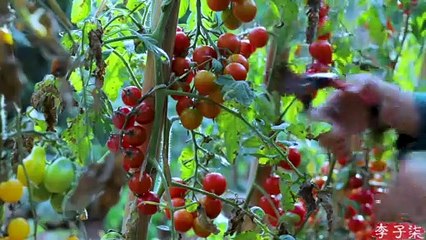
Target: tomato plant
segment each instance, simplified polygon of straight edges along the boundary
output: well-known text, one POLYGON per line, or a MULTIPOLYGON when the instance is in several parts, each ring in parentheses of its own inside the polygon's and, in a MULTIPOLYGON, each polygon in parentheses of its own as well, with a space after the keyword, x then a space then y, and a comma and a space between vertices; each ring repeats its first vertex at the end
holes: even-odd
MULTIPOLYGON (((0 239, 44 238, 48 235, 56 239, 99 239, 99 232, 103 232, 101 239, 176 239, 180 238, 238 239, 310 239, 313 233, 329 239, 369 239, 378 220, 377 210, 379 196, 389 194, 387 189, 397 171, 395 132, 386 131, 381 138, 372 138, 369 132, 347 137, 352 143, 348 156, 335 156, 322 147, 319 140, 321 135, 340 126, 311 119, 305 104, 293 95, 280 94, 286 77, 282 70, 285 65, 296 74, 333 73, 342 79, 356 73, 372 73, 406 91, 424 91, 423 78, 426 3, 421 1, 385 1, 385 5, 372 1, 276 1, 242 0, 144 1, 140 0, 112 1, 72 0, 45 5, 39 1, 6 1, 0 4, 2 23, 0 30, 0 203, 2 215, 0 239), (69 228, 63 236, 55 231, 58 225, 69 228)), ((310 92, 313 108, 320 106, 336 91, 327 88, 310 92)))

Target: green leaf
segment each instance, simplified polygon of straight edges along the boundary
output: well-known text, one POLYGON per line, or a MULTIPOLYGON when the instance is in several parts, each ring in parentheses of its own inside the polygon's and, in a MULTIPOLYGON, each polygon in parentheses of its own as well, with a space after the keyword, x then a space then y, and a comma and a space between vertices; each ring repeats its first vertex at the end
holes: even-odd
POLYGON ((236 236, 235 236, 234 240, 261 240, 262 238, 259 233, 251 231, 247 231, 249 232, 244 232, 239 234, 236 236))
POLYGON ((188 146, 182 150, 181 154, 178 159, 179 164, 180 162, 181 168, 181 177, 184 181, 194 176, 195 172, 196 164, 194 157, 194 151, 192 147, 188 146))
POLYGON ((186 15, 186 14, 189 9, 189 5, 191 1, 181 1, 180 6, 179 12, 179 16, 177 17, 181 18, 186 15))
MULTIPOLYGON (((120 58, 115 54, 110 54, 108 58, 105 61, 107 66, 105 76, 105 81, 103 86, 103 90, 109 99, 113 101, 116 100, 123 85, 126 80, 127 82, 130 76, 125 66, 120 58)), ((125 52, 125 50, 121 48, 116 50, 119 52, 125 52)))
POLYGON ((291 188, 292 184, 290 180, 282 178, 280 178, 280 191, 282 194, 281 202, 284 210, 286 210, 284 211, 290 210, 294 207, 294 203, 292 199, 292 192, 291 188))
POLYGON ((73 71, 70 76, 69 80, 74 88, 76 92, 81 92, 83 89, 83 82, 81 78, 80 73, 79 71, 73 71))
POLYGON ((89 157, 91 148, 91 141, 93 138, 93 134, 92 130, 86 121, 86 114, 81 114, 76 118, 68 120, 68 128, 62 133, 62 137, 65 142, 67 142, 68 146, 79 160, 77 161, 84 164, 89 157))
POLYGON ((234 162, 237 156, 240 149, 241 134, 247 129, 244 124, 239 118, 228 112, 224 111, 217 117, 217 121, 220 135, 224 138, 224 145, 226 156, 229 162, 232 163, 234 162))
POLYGON ((324 122, 315 122, 311 124, 310 128, 310 132, 314 138, 318 137, 319 135, 323 134, 332 130, 332 125, 328 123, 324 122))
POLYGON ((252 89, 250 87, 247 81, 236 81, 229 75, 224 75, 219 77, 216 81, 216 83, 222 86, 222 90, 223 96, 225 100, 229 100, 231 99, 245 106, 250 106, 253 101, 255 96, 252 89))
POLYGON ((72 8, 71 13, 71 22, 75 24, 81 22, 87 18, 90 15, 91 11, 91 0, 73 0, 72 8))
POLYGON ((290 133, 296 136, 297 138, 302 139, 306 138, 306 136, 307 134, 305 125, 302 123, 293 123, 295 124, 291 124, 287 129, 290 133))

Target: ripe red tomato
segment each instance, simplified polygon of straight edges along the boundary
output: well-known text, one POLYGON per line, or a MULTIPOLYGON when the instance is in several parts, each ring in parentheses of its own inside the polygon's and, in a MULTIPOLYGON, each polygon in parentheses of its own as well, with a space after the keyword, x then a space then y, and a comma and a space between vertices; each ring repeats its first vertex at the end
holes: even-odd
POLYGON ((314 183, 318 186, 319 189, 323 189, 322 188, 326 182, 327 177, 324 177, 318 176, 314 179, 314 183))
POLYGON ((348 227, 350 231, 355 233, 356 232, 363 230, 365 227, 365 222, 364 218, 360 215, 355 215, 350 219, 348 223, 348 227))
POLYGON ((348 162, 349 161, 348 157, 344 156, 345 157, 340 157, 337 159, 338 163, 342 166, 345 166, 348 162))
POLYGON ((123 103, 127 105, 128 106, 133 107, 137 105, 139 100, 142 96, 142 90, 135 86, 128 86, 122 90, 121 96, 123 103))
POLYGON ((257 7, 254 1, 252 0, 245 0, 241 2, 235 2, 234 1, 232 11, 233 9, 233 15, 238 19, 243 22, 251 22, 256 16, 257 11, 257 7))
POLYGON ((228 8, 229 9, 224 10, 221 15, 222 22, 224 23, 225 27, 231 30, 234 30, 239 28, 242 24, 242 22, 234 16, 232 10, 228 8))
POLYGON ((240 49, 240 40, 235 34, 231 33, 224 33, 219 37, 217 45, 222 51, 222 54, 227 55, 229 55, 233 53, 238 53, 240 49))
POLYGON ((107 144, 106 144, 109 150, 113 153, 117 153, 120 149, 119 135, 117 134, 110 134, 110 135, 107 141, 107 144))
POLYGON ((318 40, 310 44, 309 49, 311 56, 320 62, 324 64, 328 64, 332 63, 332 47, 330 43, 326 40, 318 40))
POLYGON ((279 176, 275 175, 271 175, 273 176, 269 176, 265 181, 263 186, 265 191, 269 194, 272 195, 276 195, 280 194, 280 180, 279 176))
POLYGON ((218 217, 222 210, 222 202, 218 199, 212 198, 208 196, 203 197, 200 202, 201 204, 204 208, 207 216, 211 219, 218 217))
POLYGON ((193 61, 197 63, 198 69, 203 69, 208 66, 212 66, 211 65, 210 63, 213 58, 217 58, 218 57, 216 52, 212 47, 208 46, 200 46, 195 49, 192 57, 193 61))
POLYGON ((251 44, 256 48, 261 48, 266 46, 268 42, 269 36, 268 32, 267 32, 266 28, 262 27, 255 27, 257 28, 253 28, 249 33, 248 38, 251 44))
POLYGON ((188 75, 186 76, 184 81, 189 84, 192 82, 195 76, 195 72, 194 71, 190 71, 192 72, 188 73, 188 75))
POLYGON ((193 220, 193 215, 185 209, 181 209, 174 212, 174 226, 175 230, 179 232, 184 233, 191 229, 192 228, 194 219, 193 220))
MULTIPOLYGON (((301 157, 300 153, 296 148, 292 147, 291 146, 288 150, 288 159, 297 169, 301 163, 301 157)), ((281 161, 280 164, 281 167, 287 170, 292 170, 292 167, 286 162, 288 161, 281 161)))
POLYGON ((351 189, 355 189, 356 188, 362 187, 363 183, 363 180, 360 174, 356 174, 356 175, 351 177, 349 180, 349 186, 351 189))
POLYGON ((239 63, 243 65, 247 71, 248 73, 249 69, 249 64, 246 57, 245 57, 241 54, 234 54, 228 57, 228 62, 231 63, 239 63))
POLYGON ((278 198, 274 195, 271 195, 270 198, 272 202, 272 204, 269 202, 267 197, 266 196, 262 196, 259 201, 258 204, 259 207, 262 208, 265 213, 271 216, 276 216, 275 209, 278 211, 280 202, 278 198))
POLYGON ((141 196, 149 192, 153 184, 152 179, 148 173, 143 173, 141 177, 140 172, 136 172, 130 179, 128 183, 129 187, 130 190, 135 194, 141 196))
POLYGON ((190 39, 184 32, 178 31, 176 34, 174 48, 174 55, 177 56, 181 56, 186 55, 187 50, 190 46, 190 39))
POLYGON ((350 205, 346 208, 345 215, 345 219, 349 219, 356 215, 357 213, 356 209, 350 205))
POLYGON ((208 238, 206 237, 210 236, 211 232, 206 229, 202 224, 199 219, 199 217, 196 217, 194 220, 193 225, 192 227, 195 234, 199 237, 204 238, 208 238))
POLYGON ((136 122, 138 122, 140 124, 148 124, 153 122, 155 115, 155 106, 153 98, 149 97, 145 99, 144 99, 140 105, 138 106, 136 116, 136 122))
POLYGON ((177 103, 176 104, 176 110, 179 116, 180 116, 183 111, 184 110, 190 108, 194 106, 194 104, 193 100, 188 97, 184 97, 186 98, 179 99, 177 103))
POLYGON ((319 18, 321 19, 327 16, 329 12, 329 5, 322 2, 321 5, 319 13, 319 18))
POLYGON ((361 211, 363 214, 367 216, 371 216, 373 213, 373 208, 372 204, 366 203, 367 204, 363 204, 361 207, 361 211))
POLYGON ((185 57, 186 58, 180 57, 174 57, 172 61, 172 70, 175 74, 176 76, 180 76, 184 74, 188 71, 190 70, 190 59, 185 57))
POLYGON ((151 204, 149 203, 145 203, 146 201, 158 203, 160 202, 160 200, 156 194, 155 192, 149 191, 149 192, 145 194, 138 198, 138 209, 140 214, 145 215, 151 215, 155 214, 158 210, 158 205, 151 204))
POLYGON ((294 208, 293 210, 290 210, 290 212, 294 213, 300 216, 300 221, 296 223, 296 226, 300 226, 304 221, 306 217, 306 209, 303 205, 302 203, 298 202, 299 203, 295 203, 294 208))
POLYGON ((227 65, 224 70, 224 74, 227 75, 229 74, 230 75, 237 81, 245 80, 247 77, 247 71, 245 67, 242 64, 233 62, 227 65))
POLYGON ((140 126, 134 126, 124 131, 124 132, 122 140, 123 140, 123 144, 127 145, 138 146, 142 145, 146 140, 147 136, 145 128, 144 128, 140 126))
POLYGON ((208 119, 213 119, 217 117, 220 114, 221 110, 220 106, 216 105, 216 104, 206 100, 199 100, 196 104, 196 108, 199 110, 203 117, 210 118, 208 119))
POLYGON ((177 26, 176 31, 177 32, 182 32, 183 30, 181 27, 177 26))
MULTIPOLYGON (((183 92, 190 92, 191 88, 189 84, 185 82, 177 81, 176 82, 172 84, 171 89, 172 90, 183 92)), ((171 95, 172 98, 177 101, 186 97, 186 96, 175 95, 171 95)))
POLYGON ((123 151, 123 166, 130 166, 130 168, 139 168, 142 164, 144 160, 144 154, 139 148, 131 147, 125 147, 123 151))
POLYGON ((201 125, 203 117, 199 111, 198 109, 193 109, 190 108, 183 110, 180 116, 180 119, 182 124, 185 128, 189 130, 193 130, 197 128, 201 125))
POLYGON ((207 0, 207 4, 209 8, 213 11, 222 11, 228 8, 229 4, 230 4, 230 0, 207 0))
MULTIPOLYGON (((182 198, 172 198, 171 203, 172 201, 172 205, 174 208, 181 207, 185 206, 185 200, 182 198)), ((165 215, 167 219, 171 219, 171 212, 169 208, 165 208, 165 215)))
POLYGON ((367 204, 365 203, 373 204, 374 202, 374 197, 372 191, 369 189, 362 189, 362 190, 355 192, 352 195, 351 193, 350 199, 354 200, 362 204, 367 204))
POLYGON ((242 39, 240 45, 240 54, 247 58, 247 59, 254 53, 256 49, 254 47, 250 42, 248 39, 242 39))
POLYGON ((129 116, 131 109, 127 107, 119 107, 114 113, 112 117, 112 121, 114 125, 117 129, 123 129, 123 126, 125 129, 126 129, 134 125, 135 121, 135 116, 129 116), (126 122, 126 118, 128 118, 127 122, 126 122), (125 124, 127 125, 124 127, 125 124))
MULTIPOLYGON (((170 187, 169 189, 171 197, 172 198, 183 198, 185 195, 187 191, 187 189, 179 187, 170 187)), ((185 184, 185 182, 181 179, 173 176, 172 181, 178 183, 185 184)))
POLYGON ((212 92, 216 91, 220 87, 215 83, 216 79, 216 78, 215 74, 209 71, 204 70, 200 70, 202 71, 197 72, 195 76, 194 85, 195 89, 199 92, 200 95, 207 95, 212 92))
POLYGON ((222 104, 224 102, 223 95, 221 91, 221 89, 217 89, 216 91, 212 92, 208 95, 208 98, 215 102, 219 104, 222 104))
POLYGON ((204 177, 203 182, 203 189, 206 191, 211 192, 217 195, 221 195, 225 192, 227 187, 227 183, 226 179, 222 174, 214 172, 210 173, 209 173, 204 177))
POLYGON ((387 167, 387 163, 386 162, 382 160, 377 160, 379 161, 374 161, 371 163, 370 170, 374 172, 381 172, 385 171, 387 167))

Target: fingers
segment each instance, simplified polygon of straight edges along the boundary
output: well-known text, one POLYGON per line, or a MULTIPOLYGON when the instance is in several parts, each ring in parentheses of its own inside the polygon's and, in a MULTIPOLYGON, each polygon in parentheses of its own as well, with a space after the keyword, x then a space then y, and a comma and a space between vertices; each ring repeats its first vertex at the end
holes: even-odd
POLYGON ((351 152, 351 148, 350 139, 349 137, 345 137, 338 129, 334 129, 330 132, 326 133, 319 136, 319 142, 321 146, 327 149, 333 153, 337 158, 349 156, 351 152))

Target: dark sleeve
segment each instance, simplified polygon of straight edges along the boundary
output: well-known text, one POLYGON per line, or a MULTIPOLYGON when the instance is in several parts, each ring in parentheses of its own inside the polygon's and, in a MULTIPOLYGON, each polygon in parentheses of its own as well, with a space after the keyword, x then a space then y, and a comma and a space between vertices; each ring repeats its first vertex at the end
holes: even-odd
POLYGON ((415 93, 415 102, 417 109, 420 114, 420 120, 421 124, 419 132, 417 137, 415 138, 404 134, 400 134, 397 141, 397 147, 400 151, 404 152, 413 151, 419 151, 426 150, 426 93, 415 93))

